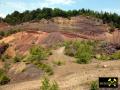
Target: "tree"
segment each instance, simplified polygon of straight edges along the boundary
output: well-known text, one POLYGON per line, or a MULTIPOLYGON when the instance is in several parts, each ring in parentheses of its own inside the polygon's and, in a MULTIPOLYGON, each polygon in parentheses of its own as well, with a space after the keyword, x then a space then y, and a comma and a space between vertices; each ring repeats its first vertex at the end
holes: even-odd
POLYGON ((49 8, 44 8, 42 9, 37 9, 32 11, 28 11, 28 10, 22 13, 21 13, 17 11, 16 11, 9 15, 9 14, 7 15, 5 19, 0 18, 0 22, 3 21, 7 22, 7 23, 15 25, 15 24, 19 24, 25 22, 27 22, 33 20, 41 20, 42 18, 49 19, 53 17, 61 17, 70 18, 72 16, 82 15, 96 17, 94 18, 102 19, 103 21, 103 23, 108 23, 108 24, 112 23, 115 28, 120 28, 120 16, 117 14, 115 13, 111 14, 113 13, 103 12, 99 12, 93 11, 89 9, 83 9, 85 8, 78 10, 67 10, 69 11, 62 10, 58 8, 53 8, 55 9, 49 8))
POLYGON ((0 19, 0 23, 3 22, 3 18, 1 16, 0 19))
POLYGON ((42 13, 45 19, 50 19, 52 16, 52 9, 50 8, 43 8, 42 11, 42 13))
POLYGON ((23 14, 22 22, 26 22, 32 20, 32 13, 31 15, 30 11, 25 11, 23 14))

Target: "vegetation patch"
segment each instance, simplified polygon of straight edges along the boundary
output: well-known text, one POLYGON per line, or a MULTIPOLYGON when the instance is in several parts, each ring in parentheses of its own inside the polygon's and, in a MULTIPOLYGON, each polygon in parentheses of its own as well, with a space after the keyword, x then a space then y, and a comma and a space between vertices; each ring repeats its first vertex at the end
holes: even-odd
POLYGON ((76 41, 72 42, 66 42, 65 45, 65 53, 70 56, 76 57, 77 59, 77 61, 76 62, 80 64, 82 63, 87 64, 85 63, 89 63, 93 56, 93 52, 94 42, 86 41, 76 41))
POLYGON ((0 69, 0 85, 2 85, 6 84, 10 82, 10 78, 6 75, 4 70, 0 69))
POLYGON ((11 58, 6 54, 2 54, 4 55, 1 55, 1 60, 4 62, 8 60, 9 59, 11 58))
POLYGON ((41 63, 37 64, 38 68, 42 69, 44 71, 49 75, 53 75, 54 71, 53 73, 53 70, 51 66, 47 64, 46 64, 41 63))
POLYGON ((57 82, 53 81, 55 82, 50 82, 50 80, 49 79, 45 77, 43 81, 42 82, 42 87, 41 85, 40 90, 60 90, 58 85, 57 82))
POLYGON ((93 81, 91 82, 91 86, 90 90, 99 90, 98 83, 97 81, 93 81))
POLYGON ((30 49, 29 53, 30 53, 28 57, 27 56, 27 60, 31 61, 29 62, 35 62, 33 61, 40 62, 42 60, 48 59, 47 58, 47 56, 52 53, 49 52, 49 51, 44 48, 40 46, 34 46, 31 48, 30 49))
POLYGON ((120 59, 120 51, 118 51, 116 52, 111 55, 111 59, 117 60, 120 59))
POLYGON ((65 62, 59 60, 57 61, 53 61, 54 66, 55 65, 60 66, 65 64, 65 62))
POLYGON ((23 61, 29 64, 29 63, 33 63, 35 65, 39 68, 46 72, 48 75, 52 75, 53 74, 53 70, 51 66, 47 64, 44 64, 42 61, 47 59, 48 56, 52 54, 50 50, 51 49, 46 49, 40 46, 36 45, 34 46, 31 48, 30 47, 29 54, 28 55, 24 57, 22 61, 23 61))
POLYGON ((2 37, 9 36, 9 35, 22 31, 19 29, 9 29, 11 30, 4 31, 0 31, 0 36, 2 37))
POLYGON ((15 63, 20 62, 23 58, 23 56, 17 55, 13 58, 13 62, 15 63))
POLYGON ((104 54, 97 54, 95 57, 96 59, 101 60, 110 60, 110 58, 111 60, 110 55, 104 54))

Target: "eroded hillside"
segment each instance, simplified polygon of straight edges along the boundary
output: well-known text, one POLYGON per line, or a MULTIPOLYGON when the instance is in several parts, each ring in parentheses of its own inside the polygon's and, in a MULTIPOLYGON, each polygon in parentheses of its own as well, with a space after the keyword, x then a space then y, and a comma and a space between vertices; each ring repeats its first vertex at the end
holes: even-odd
POLYGON ((47 74, 50 78, 57 81, 61 90, 89 90, 90 86, 90 84, 93 80, 97 80, 100 76, 115 76, 120 77, 119 74, 119 61, 108 61, 111 60, 116 60, 120 59, 119 54, 120 56, 119 51, 120 49, 118 48, 120 39, 118 37, 120 34, 120 32, 109 33, 108 31, 109 27, 100 20, 95 18, 82 16, 78 16, 74 17, 68 18, 56 17, 48 20, 44 19, 37 21, 33 21, 27 22, 14 26, 5 25, 5 27, 1 23, 0 31, 4 31, 5 32, 1 39, 0 38, 0 43, 6 43, 9 45, 5 51, 1 54, 0 67, 0 68, 5 70, 5 73, 9 76, 10 80, 7 85, 3 86, 0 87, 0 89, 5 90, 9 90, 11 87, 11 90, 20 90, 22 87, 22 90, 38 90, 41 85, 41 81, 40 77, 42 77, 47 74), (12 32, 6 34, 7 31, 10 31, 13 30, 12 32), (111 73, 107 73, 111 70, 112 72, 111 73))

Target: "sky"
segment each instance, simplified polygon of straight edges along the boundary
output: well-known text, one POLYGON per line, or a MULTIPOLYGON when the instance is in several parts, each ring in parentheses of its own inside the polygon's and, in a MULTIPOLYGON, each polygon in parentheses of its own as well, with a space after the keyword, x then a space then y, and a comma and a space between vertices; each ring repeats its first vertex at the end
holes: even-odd
POLYGON ((97 11, 105 11, 109 12, 114 13, 114 12, 120 15, 120 0, 0 0, 0 17, 4 17, 8 14, 12 14, 11 13, 17 10, 18 11, 22 12, 26 10, 33 10, 38 8, 49 7, 54 8, 58 8, 66 10, 80 9, 82 8, 89 9, 97 11))

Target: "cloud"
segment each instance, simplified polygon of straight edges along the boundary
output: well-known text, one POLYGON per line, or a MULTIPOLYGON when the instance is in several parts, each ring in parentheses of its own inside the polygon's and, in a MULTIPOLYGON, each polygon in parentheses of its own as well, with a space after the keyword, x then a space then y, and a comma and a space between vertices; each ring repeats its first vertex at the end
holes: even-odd
POLYGON ((11 13, 16 10, 22 12, 26 10, 32 10, 38 8, 49 7, 53 8, 57 6, 66 5, 71 5, 75 3, 75 0, 37 0, 33 1, 35 0, 30 0, 29 2, 22 0, 12 0, 6 1, 8 0, 3 1, 1 0, 0 3, 0 7, 2 11, 1 13, 0 11, 0 16, 5 17, 5 14, 11 13))
POLYGON ((112 13, 116 13, 120 15, 120 9, 113 9, 105 8, 107 9, 103 9, 102 11, 112 13))
POLYGON ((67 5, 71 4, 75 2, 74 0, 47 0, 44 2, 51 4, 62 4, 67 5))
POLYGON ((0 17, 5 18, 6 14, 0 13, 0 17))
POLYGON ((45 7, 49 7, 53 8, 57 5, 70 5, 75 3, 75 0, 43 0, 45 1, 41 3, 40 1, 39 6, 40 4, 41 8, 45 7))

